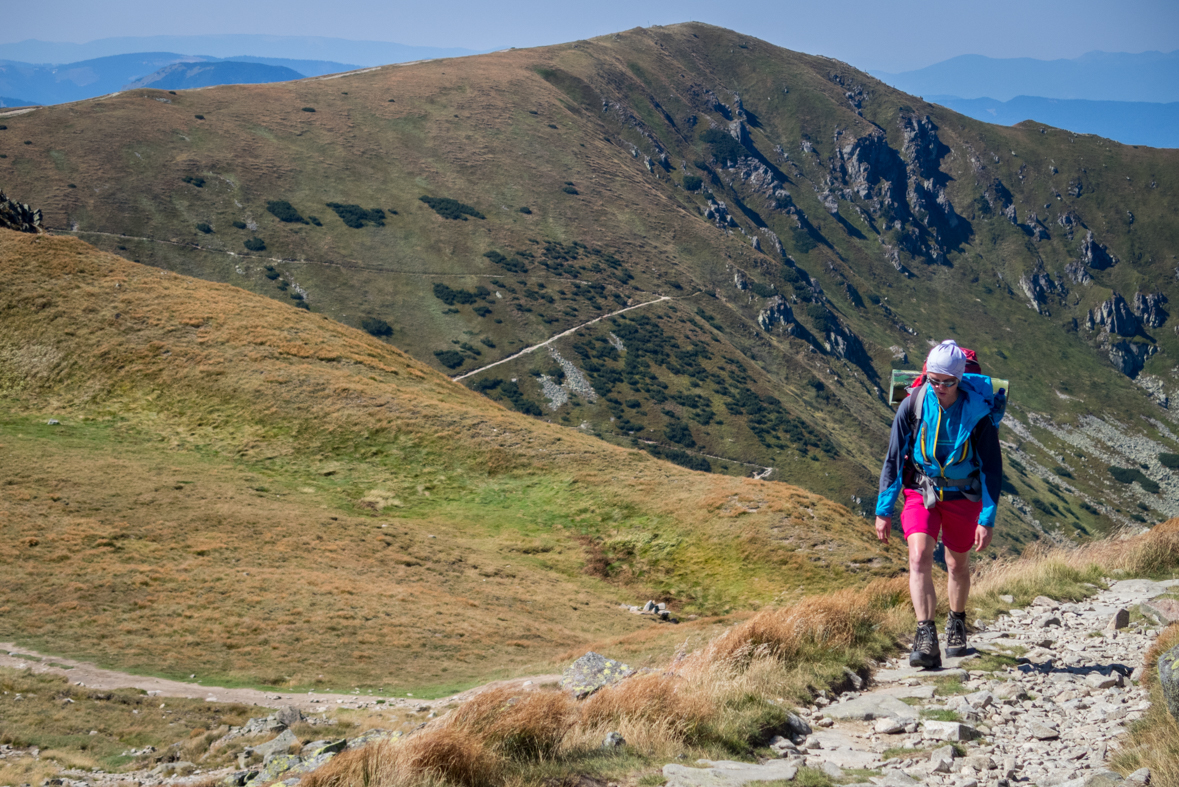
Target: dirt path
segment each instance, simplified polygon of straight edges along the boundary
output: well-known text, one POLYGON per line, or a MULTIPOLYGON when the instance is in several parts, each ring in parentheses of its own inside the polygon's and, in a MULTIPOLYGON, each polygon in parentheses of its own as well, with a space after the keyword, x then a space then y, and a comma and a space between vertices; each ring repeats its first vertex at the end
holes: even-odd
MULTIPOLYGON (((482 367, 461 375, 451 378, 455 381, 459 381, 501 364, 505 363, 537 350, 550 344, 585 327, 619 314, 674 299, 670 296, 661 296, 655 299, 621 309, 598 317, 573 327, 551 337, 543 342, 530 346, 504 358, 482 367)), ((679 300, 694 297, 695 294, 682 298, 675 298, 679 300)))
POLYGON ((0 642, 0 667, 30 670, 36 674, 50 674, 64 676, 72 683, 98 689, 139 689, 162 696, 205 700, 211 702, 234 703, 273 708, 294 706, 305 712, 321 712, 333 707, 355 709, 374 707, 376 699, 382 699, 384 708, 430 709, 465 700, 486 690, 503 686, 538 686, 557 681, 559 675, 544 675, 492 682, 451 696, 430 700, 407 697, 310 692, 301 693, 218 687, 132 674, 101 668, 91 663, 60 657, 44 655, 12 643, 0 642))

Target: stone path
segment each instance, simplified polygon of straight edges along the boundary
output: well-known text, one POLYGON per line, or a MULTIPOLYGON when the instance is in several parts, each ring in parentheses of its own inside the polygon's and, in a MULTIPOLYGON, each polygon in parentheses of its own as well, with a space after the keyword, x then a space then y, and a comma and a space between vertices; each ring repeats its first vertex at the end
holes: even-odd
POLYGON ((1040 596, 1029 608, 1015 609, 969 637, 974 653, 958 659, 944 658, 943 670, 927 671, 908 667, 907 656, 880 666, 870 688, 832 698, 822 693, 811 707, 798 709, 791 739, 776 738, 771 748, 782 758, 758 764, 700 761, 693 767, 673 763, 663 767, 668 787, 734 787, 760 781, 791 780, 802 765, 823 770, 835 778, 854 779, 865 787, 1009 787, 1017 783, 1045 787, 1121 787, 1140 787, 1150 776, 1140 772, 1125 780, 1108 769, 1106 759, 1117 749, 1126 724, 1143 716, 1150 705, 1146 691, 1138 685, 1143 657, 1162 627, 1149 618, 1128 626, 1128 611, 1179 586, 1179 581, 1124 580, 1080 603, 1058 603, 1040 596), (987 652, 1017 656, 1019 665, 989 672, 971 668, 987 652))

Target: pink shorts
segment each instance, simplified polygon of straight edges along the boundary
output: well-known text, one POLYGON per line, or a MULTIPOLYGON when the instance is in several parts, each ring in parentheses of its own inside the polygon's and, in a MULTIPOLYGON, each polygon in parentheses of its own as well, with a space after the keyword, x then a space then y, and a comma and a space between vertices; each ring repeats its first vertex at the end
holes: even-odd
POLYGON ((912 533, 926 533, 936 542, 940 533, 946 548, 955 552, 968 552, 973 546, 978 520, 982 507, 982 501, 971 501, 964 499, 937 502, 932 510, 925 509, 920 491, 903 489, 905 503, 901 513, 902 533, 907 540, 912 533))

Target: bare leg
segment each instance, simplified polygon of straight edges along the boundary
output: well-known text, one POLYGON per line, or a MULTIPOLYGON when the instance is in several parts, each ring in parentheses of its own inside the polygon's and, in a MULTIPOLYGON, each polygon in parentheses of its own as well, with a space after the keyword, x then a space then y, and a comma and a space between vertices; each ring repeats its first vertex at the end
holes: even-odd
POLYGON ((945 554, 948 573, 948 597, 951 611, 960 612, 965 612, 971 582, 970 575, 969 552, 955 552, 947 548, 945 554))
POLYGON ((932 577, 933 555, 935 541, 928 534, 914 533, 908 537, 910 589, 913 606, 918 620, 933 620, 936 608, 936 595, 932 577))

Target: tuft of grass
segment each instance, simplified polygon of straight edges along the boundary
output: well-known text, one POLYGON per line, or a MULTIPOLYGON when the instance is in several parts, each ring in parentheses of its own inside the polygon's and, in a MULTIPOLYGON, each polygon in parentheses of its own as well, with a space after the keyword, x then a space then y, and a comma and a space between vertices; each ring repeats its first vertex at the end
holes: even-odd
POLYGON ((938 721, 957 722, 962 720, 958 713, 952 710, 946 709, 924 709, 920 712, 921 718, 938 721))
POLYGON ((1143 767, 1151 768, 1151 784, 1157 787, 1179 787, 1179 723, 1169 714, 1158 678, 1157 665, 1158 658, 1169 649, 1179 644, 1179 624, 1172 624, 1161 634, 1145 656, 1143 682, 1150 693, 1151 707, 1141 719, 1129 725, 1129 741, 1111 760, 1112 768, 1125 775, 1143 767))

